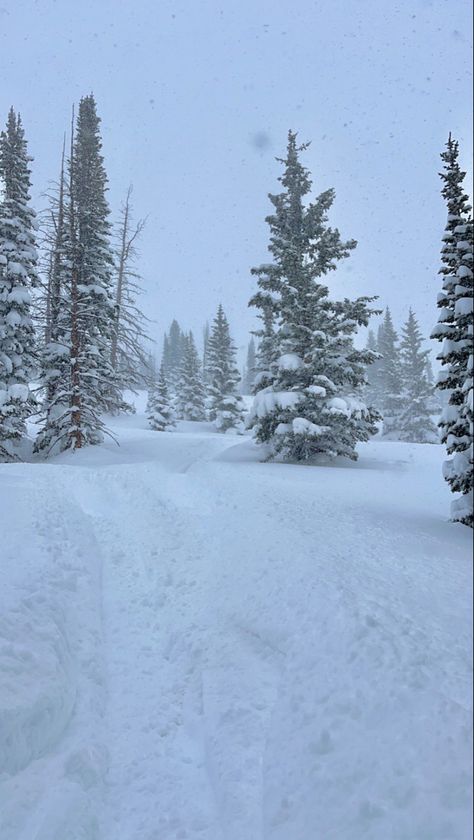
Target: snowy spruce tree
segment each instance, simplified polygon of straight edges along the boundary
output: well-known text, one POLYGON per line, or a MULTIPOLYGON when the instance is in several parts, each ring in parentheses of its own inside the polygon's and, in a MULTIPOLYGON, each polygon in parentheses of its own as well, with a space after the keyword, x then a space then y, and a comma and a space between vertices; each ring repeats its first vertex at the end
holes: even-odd
POLYGON ((256 350, 254 337, 252 336, 248 344, 246 360, 241 386, 241 393, 244 395, 250 395, 253 390, 256 373, 256 350))
POLYGON ((382 401, 380 387, 380 376, 381 356, 379 352, 379 348, 378 337, 372 329, 370 329, 367 336, 366 349, 373 353, 374 357, 374 361, 369 366, 367 370, 367 377, 366 396, 368 405, 372 406, 380 411, 382 401))
POLYGON ((371 350, 355 350, 353 339, 359 325, 367 326, 371 313, 371 298, 337 301, 330 300, 328 289, 321 281, 357 244, 353 241, 342 242, 338 229, 329 228, 327 216, 334 200, 334 190, 327 190, 310 203, 304 202, 312 187, 309 172, 300 164, 299 155, 307 146, 297 146, 296 134, 290 132, 282 177, 283 193, 269 196, 275 212, 267 218, 271 233, 269 249, 274 261, 252 270, 258 279, 259 290, 249 303, 259 309, 269 339, 267 369, 259 372, 250 423, 258 441, 269 445, 269 457, 279 456, 300 461, 321 453, 331 456, 342 455, 356 460, 356 444, 369 438, 376 430, 374 423, 378 415, 365 406, 362 393, 366 383, 365 369, 375 358, 371 350))
POLYGON ((162 361, 164 371, 168 385, 172 394, 176 394, 186 342, 186 337, 176 319, 174 319, 171 324, 168 334, 165 334, 163 346, 162 361))
POLYGON ((203 330, 203 361, 202 365, 203 375, 203 381, 206 387, 209 383, 208 355, 208 346, 210 335, 210 329, 209 324, 207 321, 203 330))
POLYGON ((275 328, 276 308, 274 301, 270 295, 266 295, 260 292, 259 300, 262 302, 259 305, 260 311, 257 315, 261 321, 261 329, 255 330, 255 334, 259 340, 255 358, 255 368, 252 391, 254 394, 268 385, 272 383, 272 372, 274 369, 278 355, 277 337, 275 328))
POLYGON ((182 358, 177 385, 176 405, 178 417, 184 420, 201 421, 206 419, 205 402, 205 391, 202 379, 202 367, 191 331, 188 335, 184 336, 182 344, 182 358))
POLYGON ((82 353, 82 370, 83 388, 91 399, 94 388, 96 410, 116 412, 121 407, 122 399, 117 380, 110 358, 111 347, 116 325, 116 313, 113 297, 113 280, 114 260, 111 243, 110 213, 106 197, 107 179, 101 149, 100 123, 93 95, 88 95, 80 101, 77 122, 72 166, 77 242, 78 290, 81 317, 80 349, 82 353))
POLYGON ((438 296, 439 320, 431 336, 443 343, 438 358, 443 366, 436 387, 449 394, 448 403, 443 409, 440 420, 441 439, 446 445, 447 451, 452 457, 445 462, 443 473, 453 492, 462 494, 452 504, 452 519, 473 526, 473 449, 472 362, 473 320, 473 224, 470 204, 463 187, 465 174, 459 166, 459 144, 450 135, 445 150, 441 155, 444 166, 441 176, 443 183, 442 194, 447 203, 448 215, 441 254, 442 266, 439 273, 443 276, 442 291, 438 296))
POLYGON ((224 433, 231 429, 242 429, 243 413, 243 406, 241 398, 238 392, 238 384, 240 380, 235 358, 236 350, 231 338, 228 321, 221 305, 219 305, 212 327, 207 347, 207 368, 209 377, 208 394, 209 419, 215 423, 217 430, 224 433))
POLYGON ((81 99, 68 164, 68 175, 64 201, 65 226, 61 249, 52 257, 59 260, 62 279, 61 302, 61 341, 67 347, 67 361, 61 369, 55 399, 56 411, 47 406, 43 428, 38 438, 37 447, 50 451, 54 449, 75 449, 102 441, 105 426, 101 416, 104 411, 117 411, 121 405, 122 399, 110 357, 115 325, 115 313, 112 289, 113 256, 110 244, 109 210, 106 198, 107 180, 101 150, 99 123, 94 99, 92 95, 81 99))
POLYGON ((421 443, 434 443, 438 441, 437 429, 430 417, 430 408, 433 388, 429 381, 427 363, 430 350, 423 350, 423 339, 415 316, 410 308, 407 321, 402 331, 402 338, 400 346, 401 373, 403 400, 403 407, 400 414, 400 440, 421 443))
POLYGON ((147 416, 151 429, 158 431, 169 431, 173 430, 176 424, 174 410, 172 406, 165 375, 163 367, 161 367, 157 380, 149 391, 147 407, 147 416))
POLYGON ((31 289, 37 285, 35 229, 35 215, 30 205, 30 179, 29 158, 21 119, 12 108, 9 113, 6 128, 0 135, 0 461, 16 460, 18 456, 18 445, 26 433, 26 419, 32 413, 34 402, 30 389, 31 379, 35 372, 35 336, 31 313, 31 289))
POLYGON ((383 416, 383 435, 391 439, 400 439, 401 427, 401 415, 404 403, 399 342, 398 336, 393 324, 391 313, 388 306, 385 311, 384 318, 378 332, 378 348, 381 358, 377 366, 377 386, 380 396, 380 409, 383 416))

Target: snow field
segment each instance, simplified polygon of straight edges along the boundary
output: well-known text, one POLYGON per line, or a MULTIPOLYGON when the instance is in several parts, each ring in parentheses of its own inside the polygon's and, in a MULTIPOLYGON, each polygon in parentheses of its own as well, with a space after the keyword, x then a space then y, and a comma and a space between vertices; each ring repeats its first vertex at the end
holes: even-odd
POLYGON ((360 462, 311 467, 258 463, 259 454, 249 438, 212 434, 206 424, 181 424, 177 433, 150 432, 140 414, 115 421, 121 448, 111 442, 46 464, 4 465, 0 469, 11 511, 6 521, 6 609, 2 626, 0 714, 4 762, 0 779, 0 836, 6 840, 333 840, 466 840, 470 836, 471 602, 470 532, 446 521, 450 495, 441 475, 442 447, 376 442, 362 446, 360 462))

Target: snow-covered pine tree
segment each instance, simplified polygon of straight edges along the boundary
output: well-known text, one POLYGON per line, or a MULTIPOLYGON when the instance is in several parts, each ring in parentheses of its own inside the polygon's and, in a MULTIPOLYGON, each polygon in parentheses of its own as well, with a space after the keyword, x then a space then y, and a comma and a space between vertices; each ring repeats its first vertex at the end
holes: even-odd
POLYGON ((209 324, 207 321, 203 330, 203 381, 206 386, 209 384, 208 355, 208 344, 210 336, 210 329, 209 324))
MULTIPOLYGON (((254 394, 271 384, 272 380, 272 373, 278 357, 277 337, 275 327, 275 303, 271 296, 260 290, 258 294, 260 312, 258 316, 262 323, 261 329, 255 330, 255 334, 259 341, 256 353, 254 378, 252 392, 254 394)), ((256 298, 253 298, 249 305, 256 305, 251 302, 256 298)))
MULTIPOLYGON (((120 220, 116 230, 115 267, 114 275, 115 287, 115 303, 114 326, 111 345, 111 364, 121 388, 134 389, 142 383, 144 375, 150 379, 151 371, 148 366, 149 358, 143 343, 151 341, 146 332, 146 324, 148 320, 139 307, 138 300, 143 291, 140 285, 140 277, 135 268, 138 253, 137 244, 145 225, 145 219, 133 224, 131 200, 132 189, 130 185, 121 209, 120 220)), ((134 408, 122 400, 119 409, 130 411, 134 408)))
POLYGON ((37 285, 37 258, 35 238, 35 215, 30 205, 30 179, 29 158, 21 119, 12 108, 9 113, 5 130, 0 134, 0 460, 6 461, 18 459, 18 445, 26 432, 26 419, 32 412, 35 401, 30 391, 30 382, 35 370, 35 336, 31 313, 31 289, 37 285))
POLYGON ((209 376, 208 395, 209 419, 215 423, 217 430, 224 433, 231 429, 241 429, 243 418, 243 404, 237 389, 240 378, 235 359, 236 350, 231 338, 228 321, 220 304, 212 326, 207 348, 207 368, 209 376))
POLYGON ((308 147, 296 145, 296 134, 290 131, 286 158, 282 161, 285 171, 280 180, 285 190, 278 195, 269 195, 275 210, 267 219, 271 233, 269 249, 275 261, 252 270, 258 278, 259 290, 249 303, 260 309, 269 338, 268 369, 259 371, 250 423, 254 427, 256 440, 270 445, 269 457, 279 454, 290 459, 303 460, 319 453, 356 458, 355 445, 376 432, 374 422, 378 415, 367 408, 361 398, 365 384, 365 367, 373 361, 375 355, 369 350, 355 350, 353 337, 359 325, 367 326, 372 311, 369 306, 371 299, 364 297, 354 301, 330 301, 327 286, 320 282, 356 245, 355 241, 342 242, 338 230, 328 227, 327 214, 334 200, 334 190, 329 190, 319 195, 313 203, 305 204, 304 199, 312 189, 309 174, 299 161, 299 152, 308 147), (276 329, 272 339, 273 323, 276 329))
POLYGON ((186 342, 186 338, 175 318, 171 324, 168 334, 165 336, 162 361, 164 366, 164 370, 168 385, 172 394, 176 394, 177 389, 180 376, 181 365, 185 349, 186 342))
POLYGON ((403 406, 400 416, 400 440, 412 442, 427 443, 436 443, 438 439, 437 429, 431 419, 430 412, 430 407, 433 388, 428 379, 427 362, 430 350, 422 350, 423 341, 417 320, 411 308, 406 323, 402 330, 402 337, 400 348, 401 374, 403 392, 403 406))
POLYGON ((182 339, 183 352, 177 388, 176 408, 179 418, 185 420, 201 421, 206 419, 205 404, 205 391, 202 379, 202 368, 196 348, 192 331, 182 339))
POLYGON ((93 94, 80 99, 74 145, 74 158, 72 171, 77 235, 78 292, 81 315, 81 330, 82 372, 83 387, 91 396, 94 389, 96 409, 115 412, 122 406, 122 400, 119 385, 110 360, 111 343, 115 330, 115 310, 113 298, 113 270, 114 262, 111 244, 111 225, 109 219, 110 212, 106 198, 107 178, 101 151, 100 123, 93 94))
POLYGON ((400 439, 401 415, 404 404, 402 376, 398 335, 394 327, 391 313, 388 306, 385 311, 383 322, 378 334, 378 350, 381 356, 378 366, 378 387, 381 401, 380 407, 383 418, 383 435, 392 439, 400 439))
POLYGON ((169 338, 167 333, 165 331, 163 339, 163 344, 161 356, 161 366, 163 369, 166 378, 168 378, 169 365, 170 359, 169 338))
POLYGON ((463 187, 465 175, 459 164, 459 146, 450 133, 445 151, 441 155, 445 169, 440 175, 443 182, 442 194, 447 203, 448 215, 441 254, 442 266, 439 273, 443 275, 442 292, 438 295, 439 319, 431 337, 443 342, 438 358, 443 366, 438 378, 437 387, 449 393, 449 402, 443 409, 440 419, 441 439, 446 445, 448 454, 454 456, 444 463, 443 473, 453 492, 463 494, 452 505, 452 519, 473 526, 473 483, 472 458, 473 443, 472 406, 469 401, 469 393, 472 400, 473 280, 473 254, 471 206, 463 187))
POLYGON ((252 393, 256 374, 256 350, 254 337, 252 336, 249 341, 247 351, 246 363, 244 370, 244 374, 242 382, 241 393, 245 395, 249 395, 252 393))
POLYGON ((175 415, 172 407, 165 374, 162 366, 159 372, 158 378, 149 391, 147 407, 147 416, 151 429, 158 431, 172 431, 176 425, 175 415))
POLYGON ((380 372, 381 360, 379 352, 379 346, 378 337, 372 329, 369 328, 366 345, 366 349, 373 353, 375 358, 372 364, 368 367, 367 374, 367 385, 366 389, 367 403, 380 411, 382 403, 380 389, 380 372))
POLYGON ((99 125, 94 98, 91 94, 81 100, 75 128, 73 123, 70 156, 68 163, 69 174, 65 196, 65 231, 61 257, 63 263, 62 320, 69 358, 61 377, 61 386, 55 398, 58 406, 64 404, 64 410, 47 414, 46 423, 39 437, 38 448, 78 449, 85 445, 101 442, 105 428, 101 415, 105 411, 117 411, 123 399, 110 360, 111 343, 114 332, 115 315, 112 294, 112 279, 113 259, 110 243, 109 211, 106 199, 107 179, 103 163, 99 125))

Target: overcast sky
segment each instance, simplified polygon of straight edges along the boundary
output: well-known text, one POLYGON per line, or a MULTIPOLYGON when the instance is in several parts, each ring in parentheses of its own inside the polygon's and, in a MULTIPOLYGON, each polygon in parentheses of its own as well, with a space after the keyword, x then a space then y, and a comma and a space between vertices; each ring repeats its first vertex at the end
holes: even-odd
POLYGON ((358 239, 358 248, 329 280, 333 295, 379 294, 382 305, 390 305, 398 323, 412 305, 427 333, 436 319, 440 238, 447 214, 439 192, 439 154, 450 130, 460 141, 463 165, 470 166, 471 133, 471 0, 186 0, 0 0, 0 112, 3 124, 10 104, 21 112, 32 154, 35 209, 45 205, 40 195, 57 175, 63 131, 68 125, 72 103, 91 91, 97 96, 113 211, 132 182, 136 215, 149 217, 142 243, 141 268, 147 290, 146 312, 157 321, 152 330, 161 347, 162 331, 174 316, 200 337, 203 323, 222 301, 238 344, 244 346, 255 320, 246 304, 255 286, 249 267, 267 260, 267 192, 276 190, 280 168, 273 158, 284 153, 288 128, 298 130, 301 141, 313 141, 303 160, 312 172, 315 193, 334 186, 337 194, 330 221, 346 236, 358 239))

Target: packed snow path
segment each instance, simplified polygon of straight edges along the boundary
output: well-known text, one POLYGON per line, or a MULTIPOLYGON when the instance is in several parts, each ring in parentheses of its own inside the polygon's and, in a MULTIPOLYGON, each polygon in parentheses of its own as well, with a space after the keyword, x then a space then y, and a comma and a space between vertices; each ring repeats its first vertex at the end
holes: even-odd
POLYGON ((440 476, 441 447, 375 442, 362 447, 359 463, 314 467, 262 464, 248 439, 212 434, 206 425, 183 424, 177 433, 150 432, 139 415, 116 422, 121 446, 110 443, 48 464, 1 465, 3 594, 0 633, 0 831, 1 840, 417 840, 467 840, 470 836, 470 635, 470 530, 446 521, 450 495, 440 476))

